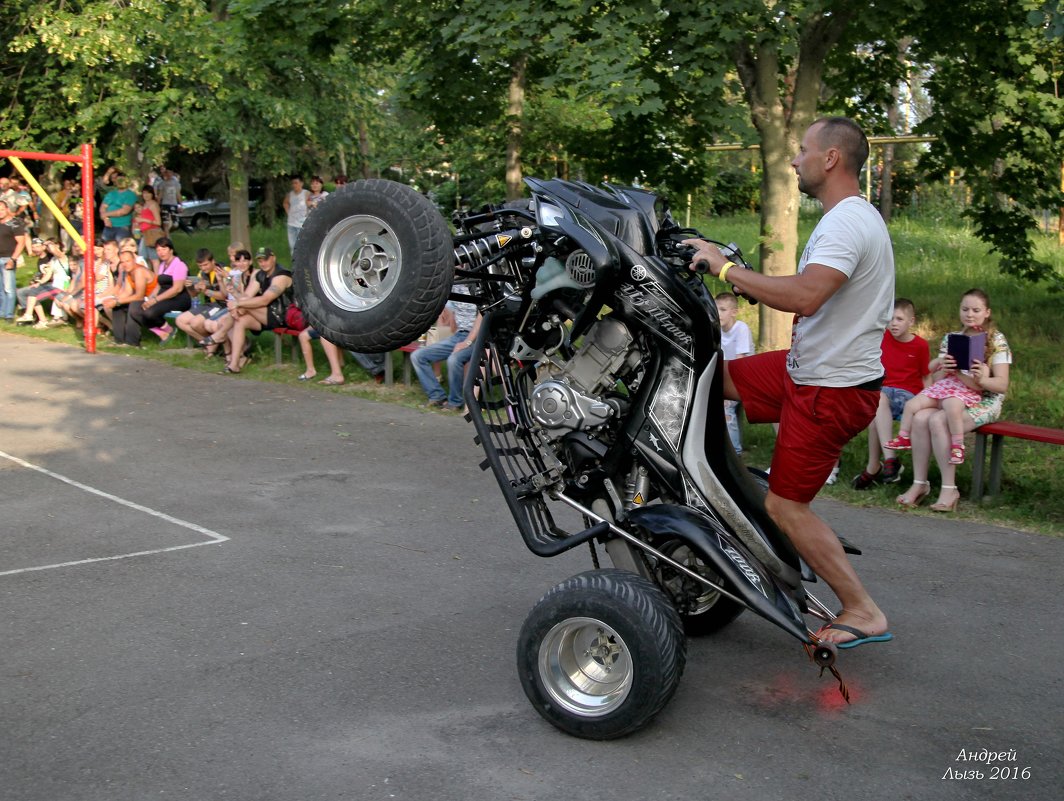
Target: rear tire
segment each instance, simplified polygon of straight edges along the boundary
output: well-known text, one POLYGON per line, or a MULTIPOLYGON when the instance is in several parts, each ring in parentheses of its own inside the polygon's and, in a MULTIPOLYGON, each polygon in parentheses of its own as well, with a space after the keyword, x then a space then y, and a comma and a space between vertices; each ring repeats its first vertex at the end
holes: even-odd
POLYGON ((307 218, 301 230, 293 256, 294 285, 298 301, 310 323, 323 338, 343 348, 367 353, 388 352, 414 341, 434 323, 447 302, 454 276, 453 242, 450 230, 432 202, 408 186, 385 180, 361 180, 329 195, 307 218))
MULTIPOLYGON (((700 637, 714 633, 734 621, 746 608, 742 605, 677 570, 667 563, 660 563, 656 570, 658 582, 671 598, 681 618, 685 633, 691 637, 700 637)), ((687 543, 677 540, 662 545, 661 552, 698 574, 719 585, 724 582, 687 543)))
POLYGON ((552 588, 533 608, 520 631, 517 653, 520 679, 526 695, 542 717, 562 731, 581 738, 603 740, 621 737, 643 728, 668 703, 678 686, 686 662, 686 641, 678 615, 665 595, 653 582, 627 571, 604 569, 581 573, 552 588))

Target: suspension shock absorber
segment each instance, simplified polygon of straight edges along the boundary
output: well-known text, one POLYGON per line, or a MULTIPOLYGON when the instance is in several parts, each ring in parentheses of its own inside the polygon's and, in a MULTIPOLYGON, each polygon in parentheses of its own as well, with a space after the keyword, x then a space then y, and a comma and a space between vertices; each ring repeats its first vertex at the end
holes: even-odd
POLYGON ((635 464, 632 468, 625 482, 624 504, 627 511, 645 505, 649 502, 650 482, 648 469, 644 465, 635 464))
POLYGON ((533 229, 527 226, 519 229, 511 229, 490 234, 456 245, 454 252, 456 264, 474 268, 480 265, 516 240, 528 241, 533 235, 533 229))

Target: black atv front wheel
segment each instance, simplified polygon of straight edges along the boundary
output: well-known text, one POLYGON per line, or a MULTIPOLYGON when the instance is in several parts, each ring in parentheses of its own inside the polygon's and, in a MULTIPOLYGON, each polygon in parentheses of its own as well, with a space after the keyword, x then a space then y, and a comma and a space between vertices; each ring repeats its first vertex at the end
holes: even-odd
POLYGON ((403 184, 382 180, 361 180, 329 195, 307 218, 298 237, 293 258, 294 283, 297 300, 311 324, 323 338, 343 348, 367 353, 388 352, 414 341, 436 321, 450 294, 454 273, 453 241, 448 226, 430 200, 403 184))
POLYGON ((628 571, 605 569, 581 573, 552 588, 533 608, 520 631, 517 654, 519 673, 524 692, 541 716, 562 731, 581 738, 600 740, 615 739, 643 728, 668 703, 678 686, 686 662, 686 641, 678 615, 665 595, 653 582, 628 571))

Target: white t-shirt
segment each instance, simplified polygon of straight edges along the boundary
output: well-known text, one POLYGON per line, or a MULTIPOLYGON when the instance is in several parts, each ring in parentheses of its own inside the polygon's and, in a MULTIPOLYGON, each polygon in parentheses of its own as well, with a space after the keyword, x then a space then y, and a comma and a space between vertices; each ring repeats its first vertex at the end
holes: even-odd
POLYGON ((750 328, 742 321, 736 320, 729 332, 721 329, 721 346, 726 360, 733 360, 742 356, 752 355, 754 351, 754 345, 750 328))
POLYGON ((302 227, 308 213, 308 198, 311 196, 309 190, 305 189, 298 193, 290 191, 287 196, 289 203, 287 217, 287 225, 294 227, 302 227))
POLYGON ((176 174, 171 174, 170 178, 160 180, 157 187, 158 200, 161 205, 166 205, 175 206, 180 204, 181 183, 176 174))
POLYGON ((810 262, 842 271, 848 279, 813 315, 806 317, 796 315, 787 370, 796 384, 841 387, 855 386, 882 376, 881 343, 883 332, 889 323, 893 311, 895 279, 893 252, 887 228, 877 210, 861 197, 849 197, 840 202, 822 218, 812 233, 799 263, 800 274, 810 262))

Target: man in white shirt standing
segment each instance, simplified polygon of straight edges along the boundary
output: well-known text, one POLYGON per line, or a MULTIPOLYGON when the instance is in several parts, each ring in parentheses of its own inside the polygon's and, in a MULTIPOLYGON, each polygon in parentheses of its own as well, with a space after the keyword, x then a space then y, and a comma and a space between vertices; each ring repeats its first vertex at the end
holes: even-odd
POLYGON ((291 180, 291 191, 285 196, 283 204, 287 217, 287 230, 290 252, 294 253, 295 243, 309 211, 308 202, 311 193, 304 187, 302 176, 296 175, 291 180))
POLYGON ((698 249, 692 264, 705 260, 711 273, 774 309, 796 313, 790 350, 762 353, 725 364, 724 397, 742 402, 750 422, 780 422, 764 507, 789 538, 806 562, 832 589, 844 607, 835 621, 821 628, 819 638, 843 648, 892 639, 886 617, 864 588, 834 532, 809 506, 850 440, 867 427, 875 415, 882 381, 881 338, 893 310, 894 264, 890 237, 880 215, 861 195, 860 174, 869 152, 867 137, 853 121, 841 116, 816 120, 806 131, 793 164, 801 191, 820 200, 825 211, 802 255, 796 276, 769 276, 736 267, 714 246, 701 240, 687 240, 698 249))
POLYGON ((179 211, 181 195, 181 185, 179 176, 167 167, 162 167, 161 178, 154 187, 162 214, 162 226, 165 236, 168 236, 174 222, 177 218, 179 211))

